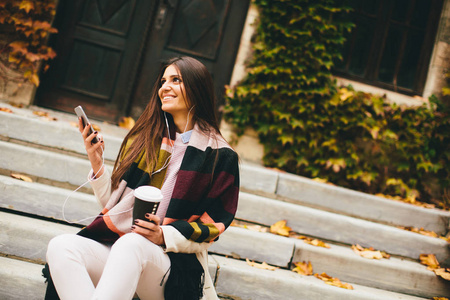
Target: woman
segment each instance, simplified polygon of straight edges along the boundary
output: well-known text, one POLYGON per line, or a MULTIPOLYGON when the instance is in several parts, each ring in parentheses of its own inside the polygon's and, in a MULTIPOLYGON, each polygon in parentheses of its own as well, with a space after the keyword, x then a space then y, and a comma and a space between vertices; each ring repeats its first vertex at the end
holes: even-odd
POLYGON ((132 299, 136 292, 140 299, 217 299, 214 287, 208 271, 207 249, 232 222, 237 207, 239 183, 238 156, 221 136, 215 114, 215 100, 212 78, 203 64, 189 56, 170 60, 162 68, 147 107, 123 142, 111 176, 102 164, 103 140, 95 144, 90 143, 98 132, 88 135, 88 129, 79 125, 92 168, 89 178, 96 197, 104 209, 91 224, 75 235, 62 235, 51 240, 48 247, 47 260, 53 282, 60 299, 132 299), (156 215, 146 214, 147 220, 132 220, 133 190, 142 185, 151 185, 161 189, 163 198, 156 215))

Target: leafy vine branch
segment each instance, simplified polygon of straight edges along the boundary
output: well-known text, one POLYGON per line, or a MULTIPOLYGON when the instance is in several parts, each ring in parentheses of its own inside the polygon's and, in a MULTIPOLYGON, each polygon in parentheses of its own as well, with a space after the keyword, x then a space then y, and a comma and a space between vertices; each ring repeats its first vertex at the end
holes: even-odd
POLYGON ((50 34, 57 33, 57 29, 52 27, 51 22, 56 12, 56 5, 55 0, 25 0, 21 1, 13 0, 0 0, 0 77, 5 85, 7 81, 12 81, 21 84, 28 81, 37 86, 39 85, 39 73, 42 67, 45 72, 49 66, 45 63, 56 56, 55 51, 50 47, 46 45, 50 34))

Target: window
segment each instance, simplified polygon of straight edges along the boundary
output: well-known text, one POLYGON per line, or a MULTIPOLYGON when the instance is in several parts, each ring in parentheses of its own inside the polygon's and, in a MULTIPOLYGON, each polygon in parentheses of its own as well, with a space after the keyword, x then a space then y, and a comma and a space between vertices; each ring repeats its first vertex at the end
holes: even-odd
POLYGON ((442 8, 443 0, 349 0, 350 4, 354 9, 349 17, 356 26, 346 35, 347 40, 343 50, 343 60, 336 63, 334 71, 335 75, 344 77, 410 95, 421 95, 423 90, 442 8))

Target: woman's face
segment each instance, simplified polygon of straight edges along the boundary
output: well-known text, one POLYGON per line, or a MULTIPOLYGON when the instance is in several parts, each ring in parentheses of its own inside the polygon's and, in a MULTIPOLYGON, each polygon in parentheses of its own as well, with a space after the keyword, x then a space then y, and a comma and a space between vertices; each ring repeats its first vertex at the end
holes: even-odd
POLYGON ((158 92, 160 98, 162 103, 162 110, 171 114, 174 118, 177 115, 187 115, 188 113, 187 101, 186 97, 184 84, 180 75, 177 68, 173 65, 169 65, 166 69, 161 79, 161 87, 158 92))

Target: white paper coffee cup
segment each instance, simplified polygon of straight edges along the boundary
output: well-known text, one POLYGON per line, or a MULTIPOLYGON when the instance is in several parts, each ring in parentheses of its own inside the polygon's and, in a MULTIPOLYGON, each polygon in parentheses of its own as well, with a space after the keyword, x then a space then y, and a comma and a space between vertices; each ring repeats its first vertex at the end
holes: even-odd
POLYGON ((146 220, 145 216, 147 213, 151 214, 155 214, 158 208, 160 202, 162 201, 163 197, 160 189, 152 186, 140 186, 134 190, 134 196, 135 198, 133 210, 133 220, 137 219, 146 220))

